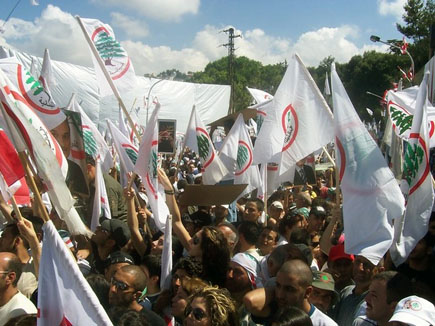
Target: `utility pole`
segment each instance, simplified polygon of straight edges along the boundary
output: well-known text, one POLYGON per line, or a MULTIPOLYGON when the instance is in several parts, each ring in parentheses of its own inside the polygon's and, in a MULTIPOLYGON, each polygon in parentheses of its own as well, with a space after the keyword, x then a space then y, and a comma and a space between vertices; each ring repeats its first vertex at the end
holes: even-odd
POLYGON ((228 71, 229 81, 231 88, 230 98, 230 102, 228 114, 235 112, 234 107, 234 54, 235 50, 234 45, 234 39, 238 37, 241 37, 241 35, 234 35, 234 28, 229 28, 229 29, 222 31, 229 34, 229 40, 227 44, 223 44, 222 46, 224 46, 228 48, 228 71))

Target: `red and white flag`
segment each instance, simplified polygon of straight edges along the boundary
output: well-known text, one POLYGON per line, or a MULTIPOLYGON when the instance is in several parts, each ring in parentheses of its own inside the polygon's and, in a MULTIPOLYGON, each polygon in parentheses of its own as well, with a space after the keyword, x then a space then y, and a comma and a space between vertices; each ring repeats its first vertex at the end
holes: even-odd
POLYGON ((227 175, 228 171, 216 153, 213 143, 207 131, 205 126, 195 108, 193 107, 187 131, 186 132, 186 145, 198 154, 200 158, 201 165, 202 181, 204 185, 213 185, 221 181, 223 177, 227 175))
POLYGON ((94 196, 93 209, 91 223, 91 231, 95 232, 96 228, 100 225, 100 218, 103 217, 106 219, 111 219, 111 215, 108 198, 102 171, 100 159, 98 157, 95 161, 95 167, 96 171, 95 176, 95 192, 94 196))
POLYGON ((166 204, 164 190, 163 186, 158 181, 157 166, 158 168, 158 113, 160 109, 160 105, 157 105, 152 114, 149 120, 139 149, 139 153, 133 170, 141 177, 145 187, 156 225, 164 233, 167 217, 169 214, 169 210, 166 204))
POLYGON ((83 223, 74 207, 74 201, 68 188, 65 182, 65 178, 68 166, 66 160, 60 147, 55 139, 31 108, 27 102, 18 92, 0 69, 0 99, 2 103, 1 108, 2 114, 7 126, 9 138, 14 144, 17 151, 21 151, 28 150, 37 168, 38 172, 46 187, 51 200, 60 218, 64 219, 68 227, 69 231, 73 234, 90 234, 83 223))
POLYGON ((343 199, 343 209, 344 231, 346 236, 345 251, 350 254, 362 255, 376 265, 391 246, 393 238, 393 220, 400 218, 404 210, 404 199, 398 184, 377 145, 362 123, 349 98, 333 65, 331 73, 332 87, 332 95, 334 106, 334 112, 337 158, 337 168, 339 169, 340 183, 343 199))
POLYGON ((279 174, 291 180, 292 176, 287 174, 293 170, 296 162, 304 158, 333 140, 333 125, 332 114, 320 91, 298 55, 294 54, 290 61, 286 72, 271 103, 271 107, 268 111, 257 138, 254 150, 254 164, 271 162, 280 164, 279 174))
POLYGON ((433 182, 429 162, 429 139, 427 118, 428 92, 427 85, 429 77, 429 73, 426 73, 420 86, 415 107, 411 130, 406 149, 404 159, 404 180, 402 180, 407 189, 405 195, 407 199, 406 204, 406 208, 404 216, 395 220, 394 227, 395 228, 394 241, 390 251, 393 262, 397 266, 404 262, 410 253, 421 239, 426 235, 434 201, 433 182))
POLYGON ((269 100, 273 99, 273 96, 270 94, 264 91, 257 89, 247 87, 247 89, 251 95, 254 99, 256 103, 256 104, 260 104, 269 100))
POLYGON ((234 184, 248 184, 241 196, 254 190, 261 188, 262 184, 259 169, 257 165, 252 165, 253 157, 253 146, 242 114, 239 115, 230 131, 224 140, 223 144, 219 153, 219 157, 227 169, 234 180, 234 184))
POLYGON ((38 291, 38 317, 37 322, 38 326, 68 325, 81 326, 88 326, 113 325, 99 301, 99 300, 79 269, 71 254, 55 228, 51 220, 43 224, 44 237, 39 270, 38 291))
POLYGON ((18 61, 15 57, 7 57, 9 58, 0 59, 0 68, 5 73, 7 77, 17 89, 19 94, 26 100, 28 104, 34 111, 47 127, 50 130, 56 127, 67 118, 54 101, 51 95, 36 77, 31 75, 18 61))
POLYGON ((116 39, 112 28, 108 25, 96 19, 78 18, 83 24, 91 42, 89 46, 94 47, 98 55, 97 59, 91 50, 95 69, 96 77, 98 84, 101 97, 112 95, 113 93, 97 60, 101 60, 105 69, 114 83, 119 92, 127 92, 136 87, 136 77, 132 63, 127 53, 121 45, 116 39))

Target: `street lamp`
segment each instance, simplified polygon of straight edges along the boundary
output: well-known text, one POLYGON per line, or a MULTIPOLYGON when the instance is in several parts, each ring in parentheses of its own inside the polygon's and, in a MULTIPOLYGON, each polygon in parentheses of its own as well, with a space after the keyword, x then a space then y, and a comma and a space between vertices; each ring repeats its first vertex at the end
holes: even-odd
POLYGON ((411 55, 406 48, 402 48, 398 46, 395 44, 381 40, 381 38, 380 37, 375 35, 371 35, 370 38, 371 41, 375 43, 378 42, 398 49, 402 52, 400 53, 406 53, 410 59, 411 61, 411 67, 412 75, 410 79, 412 80, 414 77, 414 71, 415 73, 414 66, 414 61, 411 55))
POLYGON ((149 110, 150 100, 149 102, 151 92, 154 87, 155 86, 159 83, 165 80, 169 80, 172 81, 176 77, 176 73, 175 70, 172 74, 165 79, 166 78, 161 79, 157 81, 153 84, 152 85, 149 90, 148 94, 146 98, 147 103, 146 108, 146 121, 148 125, 148 120, 149 110))

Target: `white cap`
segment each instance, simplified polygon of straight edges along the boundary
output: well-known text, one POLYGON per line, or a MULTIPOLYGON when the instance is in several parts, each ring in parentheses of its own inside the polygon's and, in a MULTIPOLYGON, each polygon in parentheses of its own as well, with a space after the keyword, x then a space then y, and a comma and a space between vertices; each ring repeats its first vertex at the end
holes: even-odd
POLYGON ((284 209, 283 204, 279 201, 276 201, 272 202, 271 206, 274 206, 275 208, 284 209))
POLYGON ((435 308, 433 304, 427 300, 417 296, 409 296, 399 301, 391 318, 389 322, 396 321, 401 322, 411 326, 426 326, 435 325, 435 308))

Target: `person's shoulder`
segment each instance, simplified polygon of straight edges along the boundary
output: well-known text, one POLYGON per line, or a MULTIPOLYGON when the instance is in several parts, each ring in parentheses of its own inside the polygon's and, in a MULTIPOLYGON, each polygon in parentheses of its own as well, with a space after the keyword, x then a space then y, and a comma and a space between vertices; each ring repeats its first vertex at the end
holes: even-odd
POLYGON ((377 324, 376 322, 369 319, 365 316, 359 316, 353 321, 352 326, 376 326, 377 324))
POLYGON ((37 311, 36 307, 35 306, 30 299, 28 299, 25 295, 20 292, 16 292, 18 293, 12 297, 9 302, 11 310, 15 310, 19 311, 19 310, 23 311, 28 314, 31 313, 36 313, 37 311))
POLYGON ((153 311, 146 308, 143 308, 140 312, 145 315, 146 319, 149 321, 150 325, 157 326, 166 326, 165 320, 156 313, 153 311))
POLYGON ((338 325, 334 320, 324 313, 318 309, 319 308, 314 307, 314 310, 310 317, 314 326, 338 326, 338 325))

